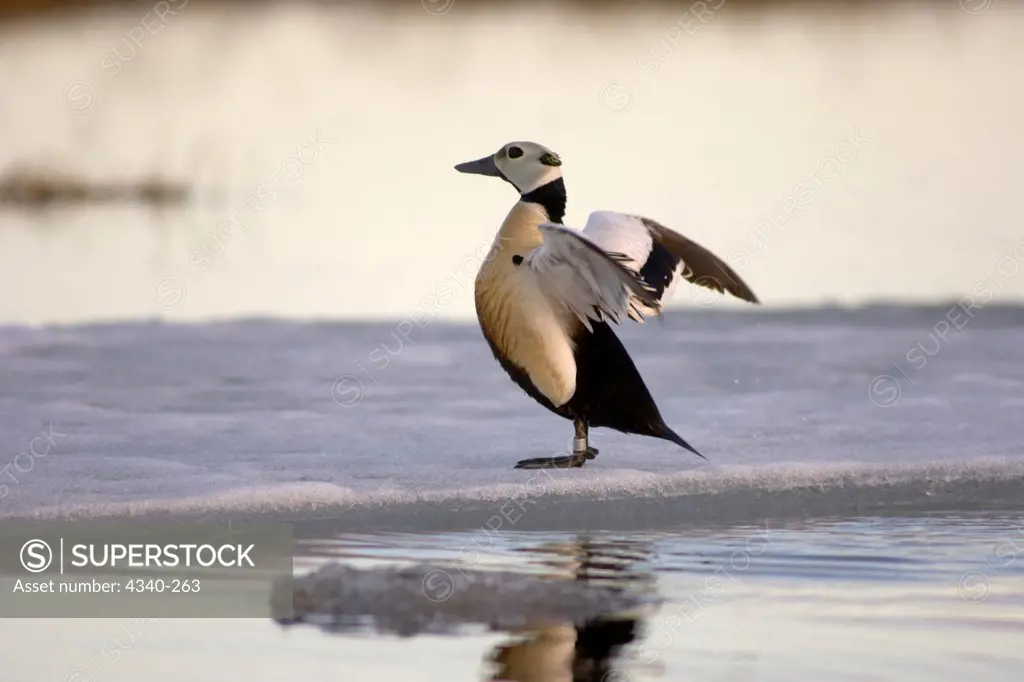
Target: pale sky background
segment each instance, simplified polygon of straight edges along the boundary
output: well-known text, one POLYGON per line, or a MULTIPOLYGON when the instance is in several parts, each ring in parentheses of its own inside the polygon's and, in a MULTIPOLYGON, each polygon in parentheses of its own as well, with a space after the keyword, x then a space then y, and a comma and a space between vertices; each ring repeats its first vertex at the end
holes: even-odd
MULTIPOLYGON (((456 5, 434 17, 415 2, 404 12, 259 7, 237 15, 190 5, 162 21, 129 14, 33 30, 0 29, 0 86, 8 99, 0 111, 0 165, 36 162, 109 180, 155 174, 195 182, 204 198, 195 207, 159 213, 128 207, 53 210, 46 214, 0 209, 0 324, 160 318, 177 321, 261 315, 307 318, 403 317, 442 287, 455 286, 456 297, 436 311, 445 318, 471 319, 474 269, 516 195, 501 181, 457 174, 452 164, 483 155, 516 138, 541 142, 562 155, 569 193, 567 222, 581 226, 592 209, 638 212, 664 222, 728 259, 769 306, 945 301, 975 290, 983 300, 1024 301, 1024 226, 1019 205, 1024 166, 1024 98, 1020 86, 1024 9, 998 1, 980 14, 923 7, 739 21, 726 5, 693 35, 679 29, 700 24, 677 10, 588 17, 547 12, 481 12, 456 5), (193 259, 196 252, 223 249, 214 240, 217 228, 264 183, 278 192, 247 230, 229 236, 220 256, 193 259), (816 171, 815 197, 794 215, 780 216, 787 199, 816 171), (285 163, 318 134, 331 142, 301 149, 309 164, 285 163), (780 224, 767 232, 757 226, 774 214, 780 224), (124 39, 145 34, 133 51, 124 39), (680 35, 674 48, 661 40, 680 35)), ((708 297, 679 288, 676 302, 707 304, 708 297)))

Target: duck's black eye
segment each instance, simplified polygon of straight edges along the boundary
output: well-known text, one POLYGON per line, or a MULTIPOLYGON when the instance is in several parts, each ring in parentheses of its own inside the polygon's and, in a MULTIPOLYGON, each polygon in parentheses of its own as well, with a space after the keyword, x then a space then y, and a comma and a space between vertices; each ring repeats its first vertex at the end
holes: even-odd
POLYGON ((517 146, 512 146, 508 148, 507 153, 508 158, 513 159, 521 157, 523 154, 523 150, 517 146))

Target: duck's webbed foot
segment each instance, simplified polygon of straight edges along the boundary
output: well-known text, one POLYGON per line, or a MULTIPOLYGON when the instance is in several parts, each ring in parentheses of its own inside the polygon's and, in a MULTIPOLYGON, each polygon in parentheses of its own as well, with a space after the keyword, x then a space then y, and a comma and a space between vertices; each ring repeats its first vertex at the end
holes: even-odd
POLYGON ((589 445, 588 433, 589 429, 588 425, 585 421, 577 419, 574 423, 575 427, 575 438, 573 442, 573 451, 571 455, 566 456, 535 458, 520 461, 515 465, 515 469, 557 469, 580 468, 587 461, 595 458, 599 451, 589 445))
POLYGON ((597 449, 588 447, 587 450, 567 456, 534 458, 522 460, 517 463, 514 468, 519 469, 557 469, 578 468, 583 466, 586 461, 595 458, 598 453, 597 449))

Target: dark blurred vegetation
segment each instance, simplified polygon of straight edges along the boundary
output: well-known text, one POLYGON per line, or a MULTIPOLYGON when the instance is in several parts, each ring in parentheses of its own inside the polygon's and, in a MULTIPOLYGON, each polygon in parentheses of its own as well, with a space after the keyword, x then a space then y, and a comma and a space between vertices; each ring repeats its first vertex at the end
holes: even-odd
MULTIPOLYGON (((0 0, 0 21, 42 17, 47 15, 66 16, 68 12, 100 8, 113 9, 128 9, 137 8, 145 12, 156 4, 157 0, 0 0)), ((632 9, 641 10, 645 7, 678 7, 683 10, 693 7, 697 0, 516 0, 511 3, 507 0, 454 0, 454 5, 464 7, 496 6, 512 4, 516 7, 525 8, 531 5, 558 5, 567 7, 574 6, 584 9, 632 9)), ((750 10, 776 8, 781 6, 864 7, 894 4, 893 0, 724 0, 734 10, 740 8, 750 10)), ((274 0, 188 0, 187 5, 224 5, 251 6, 256 3, 268 4, 274 0)), ((361 5, 370 2, 374 4, 411 7, 419 4, 418 0, 362 0, 361 5)), ((316 0, 316 4, 327 5, 355 4, 350 0, 316 0)), ((707 5, 716 6, 720 0, 704 0, 707 5)), ((956 4, 951 0, 945 0, 942 4, 956 4)), ((931 4, 938 4, 940 0, 932 0, 931 4)), ((180 6, 182 0, 173 4, 180 6)))
MULTIPOLYGON (((33 210, 38 210, 66 204, 136 202, 157 206, 172 206, 187 203, 191 193, 186 185, 153 177, 124 182, 103 181, 45 167, 11 167, 0 170, 0 208, 12 206, 33 210)), ((655 7, 662 9, 678 8, 680 12, 694 11, 702 2, 710 11, 723 10, 753 14, 787 8, 854 10, 894 4, 893 0, 514 0, 513 7, 527 11, 532 7, 555 5, 585 11, 641 11, 655 7)), ((66 20, 80 13, 98 10, 113 10, 146 14, 161 4, 161 0, 0 0, 0 23, 55 20, 66 20)), ((445 7, 450 3, 453 12, 487 6, 496 7, 511 4, 507 0, 354 0, 162 0, 176 11, 188 11, 189 7, 220 7, 242 12, 258 5, 301 2, 326 7, 369 3, 384 7, 410 10, 445 7)), ((955 0, 943 0, 942 4, 955 6, 955 0)), ((929 0, 909 0, 925 4, 929 0)))
POLYGON ((56 169, 23 167, 10 169, 0 176, 0 206, 9 205, 38 210, 62 204, 81 204, 135 202, 155 206, 169 206, 183 204, 189 199, 190 189, 183 184, 154 177, 127 182, 94 180, 56 169))

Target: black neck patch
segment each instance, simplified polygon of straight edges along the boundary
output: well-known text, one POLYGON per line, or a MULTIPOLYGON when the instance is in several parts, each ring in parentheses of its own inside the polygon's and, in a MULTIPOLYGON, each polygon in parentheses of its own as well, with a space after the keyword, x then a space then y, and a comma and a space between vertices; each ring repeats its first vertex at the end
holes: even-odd
POLYGON ((565 214, 567 195, 563 179, 560 177, 530 192, 521 195, 521 201, 539 204, 547 214, 550 221, 561 224, 565 214))

